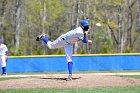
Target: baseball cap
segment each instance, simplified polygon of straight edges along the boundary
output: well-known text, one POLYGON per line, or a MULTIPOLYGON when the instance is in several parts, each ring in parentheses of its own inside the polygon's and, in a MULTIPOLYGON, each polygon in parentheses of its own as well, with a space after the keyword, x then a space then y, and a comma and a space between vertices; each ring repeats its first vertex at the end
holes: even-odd
POLYGON ((81 26, 85 27, 88 26, 89 26, 89 20, 86 19, 81 21, 81 26))

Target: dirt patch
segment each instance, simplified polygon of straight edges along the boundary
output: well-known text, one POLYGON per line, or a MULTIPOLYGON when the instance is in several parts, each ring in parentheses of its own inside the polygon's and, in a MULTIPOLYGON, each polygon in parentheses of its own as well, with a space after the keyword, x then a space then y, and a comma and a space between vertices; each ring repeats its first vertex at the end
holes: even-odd
POLYGON ((86 74, 82 75, 84 74, 74 74, 73 76, 73 80, 71 81, 66 81, 67 75, 63 74, 46 74, 46 75, 34 77, 22 78, 18 79, 14 79, 2 81, 0 81, 0 89, 4 89, 17 88, 70 88, 89 87, 106 86, 121 86, 136 85, 140 85, 140 79, 129 78, 116 76, 104 75, 100 75, 86 74))

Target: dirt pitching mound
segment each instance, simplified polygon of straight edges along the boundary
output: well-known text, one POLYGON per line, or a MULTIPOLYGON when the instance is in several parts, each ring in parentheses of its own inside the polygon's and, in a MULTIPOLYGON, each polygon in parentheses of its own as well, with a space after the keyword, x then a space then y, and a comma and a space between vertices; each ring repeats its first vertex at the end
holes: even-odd
POLYGON ((44 74, 46 75, 41 75, 31 76, 24 78, 12 79, 8 80, 0 81, 0 89, 4 89, 19 88, 82 88, 102 86, 121 86, 136 85, 140 85, 140 79, 129 78, 117 76, 107 75, 102 75, 86 74, 74 74, 73 76, 73 80, 71 81, 66 81, 67 75, 65 74, 44 74))

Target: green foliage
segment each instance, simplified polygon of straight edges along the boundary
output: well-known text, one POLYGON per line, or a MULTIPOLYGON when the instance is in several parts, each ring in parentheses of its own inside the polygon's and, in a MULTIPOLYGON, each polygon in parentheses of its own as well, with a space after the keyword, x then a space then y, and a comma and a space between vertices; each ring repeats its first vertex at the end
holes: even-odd
POLYGON ((84 49, 80 49, 79 55, 80 54, 86 54, 86 51, 84 49))
POLYGON ((24 49, 18 48, 20 49, 10 48, 10 52, 9 55, 12 56, 20 56, 24 55, 23 50, 24 49))
POLYGON ((36 50, 35 52, 34 50, 34 54, 37 55, 41 55, 42 53, 42 47, 40 46, 38 46, 36 50))
POLYGON ((57 50, 56 54, 61 55, 61 54, 65 54, 64 51, 64 49, 57 49, 57 50))
MULTIPOLYGON (((47 25, 45 26, 51 26, 54 21, 55 23, 55 19, 59 17, 59 15, 61 15, 63 9, 63 5, 61 4, 59 0, 48 0, 50 1, 46 0, 42 0, 42 2, 38 0, 30 0, 26 1, 29 2, 28 9, 29 7, 28 11, 30 11, 29 14, 31 16, 28 16, 28 19, 32 21, 34 23, 39 22, 39 20, 41 21, 42 19, 40 18, 43 18, 43 16, 46 16, 47 19, 46 20, 44 23, 47 25), (45 15, 43 14, 45 10, 44 9, 44 3, 46 6, 45 5, 46 11, 45 15)), ((40 25, 42 25, 41 23, 40 25)))
POLYGON ((126 48, 124 51, 124 53, 131 53, 133 51, 129 48, 126 48))
POLYGON ((108 4, 116 6, 121 5, 124 3, 124 0, 107 0, 108 2, 108 4))
POLYGON ((93 35, 94 39, 94 44, 95 42, 94 46, 96 47, 96 51, 99 53, 111 53, 113 50, 114 45, 113 42, 112 38, 111 38, 105 28, 103 31, 102 28, 98 28, 100 29, 96 29, 95 33, 94 31, 94 37, 93 35))
MULTIPOLYGON (((2 0, 0 2, 1 11, 0 12, 0 21, 1 25, 0 26, 1 37, 4 37, 6 45, 8 46, 10 55, 25 55, 38 54, 42 54, 46 52, 47 54, 62 54, 65 52, 62 50, 51 50, 39 47, 39 48, 35 48, 41 44, 41 43, 35 41, 36 36, 44 32, 50 36, 50 38, 54 40, 62 34, 72 29, 77 25, 76 21, 78 17, 79 21, 84 17, 88 16, 91 23, 90 31, 89 36, 91 36, 90 39, 94 40, 94 45, 88 49, 85 49, 91 51, 87 53, 105 53, 122 52, 121 49, 118 49, 123 42, 123 46, 124 45, 122 49, 124 49, 123 52, 128 52, 126 53, 133 52, 139 52, 140 48, 139 47, 140 40, 139 38, 139 34, 140 22, 138 21, 139 17, 139 11, 140 9, 139 4, 140 4, 138 0, 102 0, 78 0, 79 2, 79 7, 77 10, 77 4, 76 0, 20 0, 21 1, 20 12, 20 29, 19 35, 20 39, 20 44, 19 48, 15 53, 15 48, 14 48, 16 44, 15 35, 17 33, 15 29, 17 21, 15 17, 18 16, 14 13, 16 12, 17 5, 16 5, 19 0, 2 0), (101 27, 97 27, 94 25, 98 22, 99 22, 103 25, 101 27), (119 41, 118 45, 115 40, 119 41), (110 28, 112 29, 111 32, 109 32, 110 28), (134 44, 130 46, 129 47, 130 44, 134 44), (113 34, 115 35, 113 38, 113 34), (124 41, 126 40, 127 42, 124 41)), ((82 45, 78 51, 78 53, 82 53, 83 54, 88 52, 82 49, 83 45, 82 45)))
POLYGON ((104 47, 102 50, 102 53, 105 54, 109 53, 109 48, 108 47, 104 47))

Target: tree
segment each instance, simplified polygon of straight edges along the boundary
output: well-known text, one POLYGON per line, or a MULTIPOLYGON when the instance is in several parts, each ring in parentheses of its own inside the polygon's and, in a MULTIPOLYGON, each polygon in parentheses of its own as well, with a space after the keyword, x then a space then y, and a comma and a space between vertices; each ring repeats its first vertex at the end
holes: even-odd
POLYGON ((15 26, 14 24, 15 30, 15 53, 17 53, 19 48, 20 40, 20 34, 19 36, 21 29, 21 0, 16 0, 15 11, 15 16, 14 14, 15 21, 14 19, 15 23, 15 26))
POLYGON ((48 34, 50 39, 53 40, 60 36, 62 34, 74 28, 79 26, 82 19, 88 18, 91 23, 90 27, 89 36, 88 38, 93 40, 94 42, 93 46, 89 46, 81 42, 77 42, 74 48, 74 53, 112 53, 135 52, 139 52, 140 50, 139 46, 140 42, 140 0, 9 0, 11 1, 5 0, 0 0, 0 36, 4 38, 7 45, 9 49, 9 55, 24 55, 47 54, 62 54, 64 53, 62 49, 49 50, 42 42, 36 42, 35 37, 42 33, 48 34), (95 24, 99 22, 103 25, 100 27, 96 27, 95 24))

